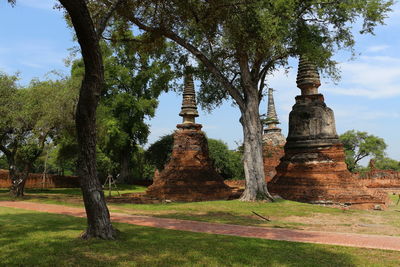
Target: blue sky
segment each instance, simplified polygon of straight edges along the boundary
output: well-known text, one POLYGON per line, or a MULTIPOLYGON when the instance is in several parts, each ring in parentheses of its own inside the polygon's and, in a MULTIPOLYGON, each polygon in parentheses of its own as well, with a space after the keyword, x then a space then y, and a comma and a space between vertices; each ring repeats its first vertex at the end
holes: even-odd
MULTIPOLYGON (((400 161, 400 48, 400 6, 398 2, 385 25, 378 27, 375 36, 367 35, 356 35, 356 51, 360 54, 352 61, 348 53, 341 53, 337 55, 343 77, 336 85, 329 80, 323 80, 320 92, 324 94, 327 105, 335 111, 337 130, 339 134, 351 129, 365 131, 383 138, 388 145, 387 155, 400 161)), ((0 70, 9 74, 20 72, 20 84, 27 84, 33 77, 42 78, 52 69, 68 74, 68 69, 63 62, 69 55, 68 49, 76 45, 72 40, 71 30, 67 28, 60 11, 52 8, 56 1, 48 0, 18 0, 15 8, 9 7, 5 1, 0 1, 0 70)), ((239 110, 230 103, 226 104, 210 113, 201 112, 197 121, 203 124, 203 128, 209 137, 223 140, 232 148, 236 148, 236 143, 242 141, 242 129, 239 123, 239 110)), ((268 79, 268 85, 276 90, 275 100, 283 134, 287 134, 288 115, 294 102, 294 97, 301 92, 296 87, 295 81, 297 60, 289 60, 293 67, 288 73, 278 71, 268 79)), ((160 97, 160 104, 155 118, 150 121, 152 133, 149 138, 150 143, 155 141, 159 136, 172 132, 181 119, 178 115, 180 110, 181 96, 171 92, 160 97)), ((261 104, 260 113, 266 113, 266 100, 261 104)))

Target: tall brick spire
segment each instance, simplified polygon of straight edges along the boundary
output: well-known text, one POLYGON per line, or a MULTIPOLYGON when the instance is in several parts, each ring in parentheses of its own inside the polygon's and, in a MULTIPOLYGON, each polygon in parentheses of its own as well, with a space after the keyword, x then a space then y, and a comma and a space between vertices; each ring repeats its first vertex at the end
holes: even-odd
POLYGON ((181 112, 178 114, 183 117, 183 124, 195 123, 195 117, 199 117, 197 109, 196 98, 193 79, 192 74, 186 74, 185 77, 185 82, 183 94, 183 99, 182 103, 181 112))
POLYGON ((304 95, 313 95, 318 94, 318 89, 321 84, 320 79, 319 73, 318 72, 317 67, 314 63, 303 56, 300 56, 298 70, 297 78, 296 83, 297 81, 297 87, 301 89, 301 94, 304 95))
POLYGON ((279 123, 279 122, 276 111, 274 102, 273 93, 274 90, 271 88, 269 88, 268 95, 267 119, 266 123, 268 126, 268 128, 275 128, 277 123, 278 125, 279 123))

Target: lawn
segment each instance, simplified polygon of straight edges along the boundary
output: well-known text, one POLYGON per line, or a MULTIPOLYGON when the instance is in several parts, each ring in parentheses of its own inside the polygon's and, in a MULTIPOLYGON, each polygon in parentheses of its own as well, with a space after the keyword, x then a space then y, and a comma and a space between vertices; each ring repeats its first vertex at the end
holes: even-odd
MULTIPOLYGON (((110 210, 114 212, 170 218, 221 223, 270 227, 323 231, 376 234, 400 236, 400 205, 395 205, 399 196, 391 196, 393 200, 391 206, 385 211, 346 210, 307 204, 284 200, 279 200, 273 203, 229 201, 216 201, 185 203, 136 204, 116 203, 109 204, 110 210), (256 213, 271 220, 270 223, 251 212, 256 213)), ((49 190, 28 190, 26 196, 23 200, 63 205, 82 206, 82 200, 79 189, 53 189, 49 190)), ((120 189, 121 193, 143 192, 145 187, 126 186, 120 189)), ((2 190, 0 194, 0 200, 9 200, 10 198, 6 190, 2 190)), ((113 195, 117 194, 113 190, 113 195)))
POLYGON ((113 224, 121 231, 116 241, 107 241, 97 240, 85 241, 77 238, 86 225, 85 219, 66 216, 7 208, 0 208, 0 260, 1 266, 170 266, 386 266, 399 266, 400 252, 334 246, 274 241, 217 235, 194 233, 135 226, 124 224, 113 224))

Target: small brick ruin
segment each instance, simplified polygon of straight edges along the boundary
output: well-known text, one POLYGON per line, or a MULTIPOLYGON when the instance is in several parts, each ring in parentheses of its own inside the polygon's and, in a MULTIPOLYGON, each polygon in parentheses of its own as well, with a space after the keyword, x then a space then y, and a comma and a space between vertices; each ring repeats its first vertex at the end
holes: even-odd
MULTIPOLYGON (((30 173, 25 184, 25 188, 72 188, 79 187, 79 177, 75 176, 63 176, 59 175, 47 174, 46 175, 45 179, 43 179, 43 174, 30 173)), ((9 174, 8 170, 0 170, 0 188, 9 188, 11 185, 11 179, 9 178, 9 174)))
POLYGON ((224 183, 223 178, 217 173, 209 156, 207 137, 201 130, 202 126, 195 123, 195 119, 198 115, 195 98, 194 84, 191 75, 186 75, 183 97, 182 109, 179 115, 183 117, 183 123, 177 125, 177 129, 174 134, 174 141, 172 153, 169 161, 161 172, 156 172, 153 179, 153 183, 146 192, 146 196, 162 200, 181 201, 199 201, 229 199, 232 194, 232 189, 224 183))
POLYGON ((364 173, 358 173, 356 174, 362 183, 364 185, 369 188, 379 189, 384 191, 388 193, 396 193, 400 194, 400 172, 391 170, 380 170, 375 168, 375 161, 371 159, 369 166, 371 171, 364 173))
POLYGON ((289 132, 284 149, 285 155, 276 169, 277 174, 268 185, 271 192, 279 195, 285 199, 316 204, 350 206, 354 208, 384 208, 387 204, 387 195, 380 191, 370 189, 360 183, 359 179, 348 171, 343 147, 337 136, 333 111, 325 104, 323 95, 317 92, 320 85, 319 75, 316 66, 309 61, 302 57, 299 64, 299 70, 297 78, 297 86, 303 91, 301 95, 296 97, 296 102, 289 116, 289 132))

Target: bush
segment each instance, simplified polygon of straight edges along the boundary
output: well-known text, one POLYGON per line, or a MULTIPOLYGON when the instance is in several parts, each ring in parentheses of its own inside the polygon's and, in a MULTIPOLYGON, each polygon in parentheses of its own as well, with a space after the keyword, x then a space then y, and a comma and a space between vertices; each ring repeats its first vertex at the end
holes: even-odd
POLYGON ((153 165, 158 169, 161 170, 163 169, 165 164, 168 162, 172 152, 173 142, 173 134, 169 134, 163 136, 149 147, 146 152, 145 155, 148 162, 153 165))
POLYGON ((214 161, 214 165, 218 173, 225 179, 235 179, 235 180, 244 178, 244 172, 243 168, 242 155, 237 151, 233 151, 228 148, 227 144, 220 140, 212 139, 208 139, 208 142, 210 158, 214 161))
POLYGON ((400 171, 400 162, 391 158, 383 157, 384 158, 376 159, 375 164, 375 168, 378 169, 383 170, 387 170, 400 171))

